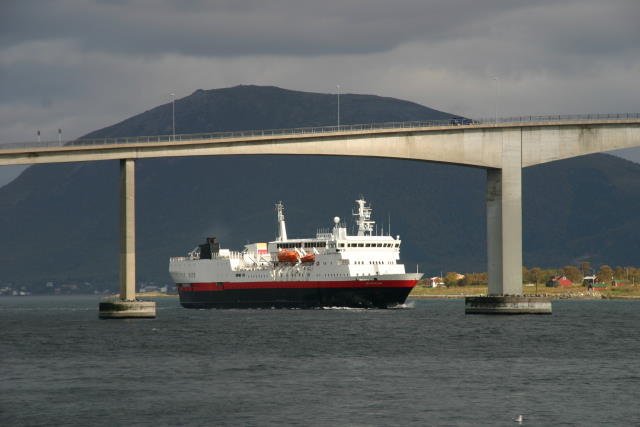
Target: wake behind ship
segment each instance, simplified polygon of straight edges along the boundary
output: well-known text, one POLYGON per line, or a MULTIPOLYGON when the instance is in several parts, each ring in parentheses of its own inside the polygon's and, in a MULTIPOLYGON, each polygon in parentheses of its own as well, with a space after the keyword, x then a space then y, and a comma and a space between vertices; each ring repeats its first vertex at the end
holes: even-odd
POLYGON ((170 257, 169 271, 177 287, 181 305, 187 308, 299 308, 332 307, 385 308, 403 304, 422 274, 405 272, 404 265, 399 263, 401 239, 397 236, 374 234, 373 227, 375 223, 371 218, 372 211, 364 199, 356 200, 357 210, 353 214, 356 220, 357 235, 348 235, 346 226, 335 216, 333 228, 318 231, 315 237, 291 239, 287 237, 283 203, 276 203, 278 230, 277 238, 272 242, 247 244, 241 252, 221 248, 216 238, 212 237, 183 257, 170 257))

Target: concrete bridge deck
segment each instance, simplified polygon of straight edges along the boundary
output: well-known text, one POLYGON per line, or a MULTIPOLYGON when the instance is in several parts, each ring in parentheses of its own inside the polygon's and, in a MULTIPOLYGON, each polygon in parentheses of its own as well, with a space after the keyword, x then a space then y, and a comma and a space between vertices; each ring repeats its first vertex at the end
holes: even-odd
POLYGON ((86 139, 62 142, 31 142, 0 145, 0 165, 36 164, 44 163, 187 156, 263 154, 341 155, 398 158, 460 164, 479 167, 502 168, 500 140, 506 135, 519 136, 514 131, 519 131, 522 144, 522 160, 523 167, 580 155, 631 147, 628 142, 637 138, 640 122, 640 114, 635 114, 536 117, 528 118, 502 119, 497 122, 462 120, 388 123, 309 128, 228 132, 172 136, 168 135, 133 137, 86 139))
MULTIPOLYGON (((489 296, 522 296, 522 167, 588 154, 640 146, 640 114, 632 114, 535 117, 481 121, 462 119, 448 121, 392 123, 331 127, 231 132, 209 134, 78 140, 62 143, 28 143, 0 146, 0 165, 32 164, 85 161, 121 160, 121 299, 126 300, 135 299, 135 159, 187 156, 240 155, 300 155, 355 156, 406 159, 458 164, 487 169, 486 193, 489 296)), ((468 312, 540 312, 536 302, 534 310, 516 301, 500 300, 498 308, 492 299, 486 299, 488 306, 478 301, 468 312)))

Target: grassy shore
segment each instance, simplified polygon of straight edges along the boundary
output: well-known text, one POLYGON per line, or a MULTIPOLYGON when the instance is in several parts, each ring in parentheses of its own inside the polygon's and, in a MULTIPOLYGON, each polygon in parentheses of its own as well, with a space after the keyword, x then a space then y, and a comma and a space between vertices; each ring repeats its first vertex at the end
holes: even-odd
MULTIPOLYGON (((524 285, 524 295, 541 295, 550 297, 556 299, 640 299, 640 286, 626 285, 615 287, 609 287, 590 291, 580 285, 576 285, 566 288, 559 287, 555 288, 549 288, 542 285, 538 285, 537 291, 535 285, 524 285)), ((462 298, 468 296, 482 296, 487 294, 487 286, 446 287, 430 288, 420 284, 414 288, 409 297, 416 298, 462 298)))

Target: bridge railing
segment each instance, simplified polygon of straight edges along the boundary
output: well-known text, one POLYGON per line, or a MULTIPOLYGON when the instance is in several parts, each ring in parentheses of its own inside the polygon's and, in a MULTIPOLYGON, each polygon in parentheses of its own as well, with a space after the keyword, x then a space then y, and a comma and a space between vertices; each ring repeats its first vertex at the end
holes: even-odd
POLYGON ((139 143, 186 142, 197 140, 221 140, 235 138, 268 136, 279 136, 321 134, 327 134, 341 132, 375 130, 421 128, 449 126, 479 126, 527 123, 538 123, 568 121, 584 121, 626 119, 640 119, 640 113, 615 113, 611 114, 554 115, 536 115, 473 119, 462 117, 436 120, 371 123, 334 126, 304 127, 299 128, 231 131, 204 133, 165 135, 100 138, 87 138, 64 141, 22 142, 16 143, 0 144, 0 150, 7 149, 38 147, 81 146, 139 143))

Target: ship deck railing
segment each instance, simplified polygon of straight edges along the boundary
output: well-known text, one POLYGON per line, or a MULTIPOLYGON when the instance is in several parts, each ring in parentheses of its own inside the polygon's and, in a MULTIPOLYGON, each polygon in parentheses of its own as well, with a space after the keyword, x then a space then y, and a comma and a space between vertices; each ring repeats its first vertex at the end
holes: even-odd
POLYGON ((244 258, 244 253, 236 251, 230 251, 222 256, 219 252, 217 255, 213 255, 212 258, 215 259, 238 259, 243 260, 244 258))

